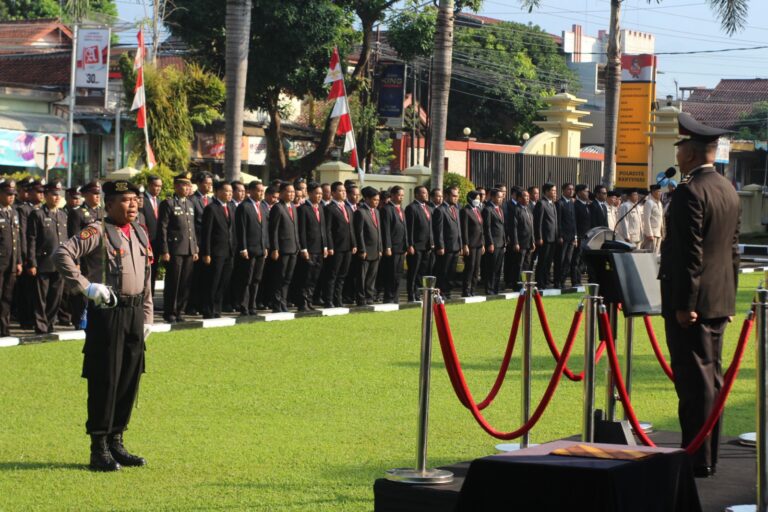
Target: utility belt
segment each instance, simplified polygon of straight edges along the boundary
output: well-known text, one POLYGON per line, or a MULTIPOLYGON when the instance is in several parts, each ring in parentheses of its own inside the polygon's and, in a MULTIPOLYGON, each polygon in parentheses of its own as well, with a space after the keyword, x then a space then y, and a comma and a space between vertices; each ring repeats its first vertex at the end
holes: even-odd
POLYGON ((118 299, 116 307, 123 307, 125 308, 142 306, 144 302, 144 293, 134 295, 118 295, 118 299))

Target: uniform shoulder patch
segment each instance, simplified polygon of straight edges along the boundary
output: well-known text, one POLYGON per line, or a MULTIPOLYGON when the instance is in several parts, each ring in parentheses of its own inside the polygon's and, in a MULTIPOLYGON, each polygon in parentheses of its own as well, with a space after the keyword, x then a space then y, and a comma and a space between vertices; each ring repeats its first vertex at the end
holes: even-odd
POLYGON ((82 240, 86 240, 98 234, 98 230, 94 227, 93 226, 89 226, 84 229, 80 232, 79 237, 82 240))

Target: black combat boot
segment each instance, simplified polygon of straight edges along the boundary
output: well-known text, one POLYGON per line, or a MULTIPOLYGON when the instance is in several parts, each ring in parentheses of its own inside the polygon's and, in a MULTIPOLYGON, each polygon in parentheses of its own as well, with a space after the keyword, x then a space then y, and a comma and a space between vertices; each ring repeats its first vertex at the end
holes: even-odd
POLYGON ((91 435, 91 452, 89 469, 95 471, 108 472, 117 471, 121 469, 120 465, 113 457, 110 452, 107 442, 107 435, 91 435))
POLYGON ((123 445, 123 438, 122 433, 117 433, 109 435, 109 450, 116 461, 123 466, 142 466, 146 465, 146 460, 142 457, 130 454, 123 445))

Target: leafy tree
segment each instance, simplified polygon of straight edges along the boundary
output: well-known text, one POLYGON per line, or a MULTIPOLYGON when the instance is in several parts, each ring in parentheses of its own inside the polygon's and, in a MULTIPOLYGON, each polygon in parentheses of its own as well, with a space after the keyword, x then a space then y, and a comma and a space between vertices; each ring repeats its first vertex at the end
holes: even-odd
POLYGON ((63 18, 67 21, 71 21, 71 15, 75 9, 79 14, 92 13, 102 14, 112 17, 116 17, 118 13, 114 0, 68 0, 64 5, 58 0, 0 0, 0 21, 41 19, 45 18, 63 18))
POLYGON ((737 137, 741 139, 752 140, 759 140, 763 141, 768 140, 768 101, 763 101, 753 104, 752 110, 741 115, 738 124, 740 128, 738 132, 737 137))

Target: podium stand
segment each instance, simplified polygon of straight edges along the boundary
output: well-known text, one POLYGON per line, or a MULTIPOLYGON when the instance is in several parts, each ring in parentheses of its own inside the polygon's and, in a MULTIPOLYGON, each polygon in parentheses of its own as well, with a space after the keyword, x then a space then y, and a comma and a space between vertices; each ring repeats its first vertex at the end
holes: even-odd
MULTIPOLYGON (((633 244, 615 240, 613 232, 604 226, 591 229, 582 243, 582 252, 590 277, 590 282, 599 284, 603 300, 609 310, 614 337, 618 345, 617 321, 619 303, 625 319, 625 357, 624 374, 626 389, 631 393, 631 378, 633 334, 633 322, 635 317, 661 314, 661 297, 660 284, 657 278, 658 266, 656 255, 648 251, 638 251, 633 244)), ((617 398, 614 393, 614 380, 609 367, 607 374, 605 411, 596 410, 595 441, 611 443, 636 444, 627 421, 616 421, 615 410, 617 398)))

